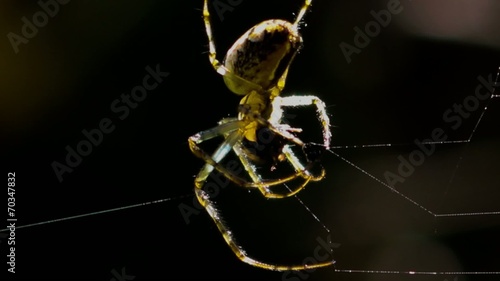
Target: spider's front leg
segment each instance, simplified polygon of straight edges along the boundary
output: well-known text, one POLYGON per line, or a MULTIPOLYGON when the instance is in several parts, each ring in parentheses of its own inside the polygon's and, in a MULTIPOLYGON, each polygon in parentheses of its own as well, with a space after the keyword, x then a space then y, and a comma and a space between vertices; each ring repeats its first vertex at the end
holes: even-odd
POLYGON ((293 107, 310 106, 314 105, 316 107, 317 117, 321 124, 323 137, 323 145, 327 150, 330 146, 331 137, 330 122, 324 102, 316 96, 308 95, 304 96, 294 96, 282 97, 278 96, 273 98, 272 105, 272 112, 270 118, 267 120, 262 117, 259 113, 250 111, 250 108, 246 105, 239 105, 239 111, 257 121, 262 125, 267 127, 284 138, 304 148, 304 143, 292 134, 298 129, 292 128, 285 124, 280 123, 283 116, 283 107, 293 107))
MULTIPOLYGON (((281 193, 277 193, 270 190, 268 186, 259 186, 259 189, 266 198, 283 198, 295 195, 303 189, 311 181, 319 181, 323 179, 326 173, 322 167, 319 175, 314 175, 310 172, 319 157, 311 153, 313 145, 309 144, 305 144, 293 134, 302 130, 293 128, 286 124, 279 123, 282 118, 283 112, 281 104, 281 98, 277 97, 272 105, 273 107, 271 117, 267 120, 261 116, 259 112, 251 111, 251 107, 245 104, 239 106, 240 113, 268 128, 275 133, 286 140, 302 148, 307 158, 307 162, 304 166, 288 144, 283 146, 282 153, 293 167, 296 173, 286 178, 274 180, 274 183, 285 183, 293 179, 300 177, 305 179, 300 185, 289 190, 291 192, 281 193)), ((262 181, 255 168, 250 162, 245 155, 240 146, 235 146, 234 151, 239 157, 242 163, 250 176, 255 183, 262 182, 262 181)), ((318 111, 323 111, 326 117, 326 121, 321 123, 327 126, 323 133, 325 137, 325 148, 329 143, 330 134, 329 127, 329 121, 324 107, 321 107, 321 100, 309 99, 313 102, 317 102, 320 106, 318 111)), ((307 98, 302 105, 309 105, 307 98)), ((315 154, 322 149, 316 149, 315 154)), ((292 104, 297 105, 297 103, 292 104)))
MULTIPOLYGON (((326 109, 326 105, 322 100, 315 96, 309 95, 301 96, 276 97, 272 104, 274 113, 269 120, 270 123, 277 123, 281 121, 284 107, 291 107, 314 106, 316 107, 317 116, 322 128, 323 144, 317 144, 307 143, 302 146, 301 147, 307 158, 308 166, 310 166, 319 160, 325 150, 330 148, 331 135, 330 126, 330 121, 326 109)), ((289 162, 294 166, 296 170, 300 170, 304 168, 300 161, 290 149, 286 155, 289 162)), ((325 172, 323 167, 319 176, 313 176, 308 172, 310 168, 306 168, 306 176, 311 176, 311 180, 316 181, 323 179, 325 172)))
MULTIPOLYGON (((320 122, 322 127, 323 141, 323 145, 327 150, 330 146, 331 136, 330 125, 330 121, 326 109, 326 105, 321 99, 316 96, 309 95, 301 96, 296 96, 280 97, 276 97, 273 101, 273 112, 277 112, 279 113, 283 111, 282 108, 285 107, 316 106, 317 117, 320 122)), ((270 122, 279 122, 279 120, 282 116, 279 114, 271 117, 270 122)))

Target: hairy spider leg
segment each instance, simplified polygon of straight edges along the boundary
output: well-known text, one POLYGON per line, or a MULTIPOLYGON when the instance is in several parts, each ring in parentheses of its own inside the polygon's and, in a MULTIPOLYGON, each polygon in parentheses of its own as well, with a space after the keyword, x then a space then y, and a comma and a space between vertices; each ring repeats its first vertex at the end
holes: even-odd
POLYGON ((316 264, 283 265, 279 265, 261 262, 250 257, 248 255, 236 241, 233 236, 232 233, 223 221, 214 205, 210 200, 209 196, 206 192, 201 189, 196 188, 196 195, 200 203, 207 211, 214 221, 218 229, 222 234, 226 242, 231 249, 240 260, 244 262, 253 266, 258 267, 269 270, 280 271, 292 271, 313 269, 331 265, 335 262, 333 261, 324 262, 316 264))
MULTIPOLYGON (((309 173, 307 168, 303 166, 288 145, 284 145, 283 152, 287 159, 292 165, 297 173, 285 178, 287 182, 290 177, 292 179, 300 176, 305 180, 298 187, 293 190, 289 192, 282 194, 277 193, 270 190, 268 186, 259 186, 258 189, 262 193, 264 197, 268 198, 277 199, 289 197, 294 195, 301 191, 310 181, 318 181, 322 179, 325 175, 324 168, 319 176, 314 176, 309 173)), ((233 149, 243 165, 253 182, 257 184, 263 181, 256 171, 255 167, 249 160, 246 156, 241 145, 237 144, 233 148, 233 149)))
POLYGON ((304 96, 295 96, 279 97, 275 97, 273 101, 273 111, 271 116, 269 120, 270 123, 277 123, 281 120, 283 113, 283 108, 287 107, 316 106, 317 118, 321 122, 323 133, 323 144, 326 149, 330 147, 331 138, 330 123, 325 103, 319 98, 315 96, 311 95, 306 95, 304 96))
POLYGON ((305 0, 305 1, 294 23, 292 24, 296 27, 297 27, 304 16, 306 12, 307 12, 311 5, 312 1, 313 0, 305 0))
MULTIPOLYGON (((206 210, 215 223, 228 245, 234 253, 240 260, 253 266, 276 271, 298 270, 311 269, 331 265, 334 261, 330 261, 316 264, 284 265, 279 265, 264 263, 249 257, 239 244, 235 240, 229 228, 225 225, 209 195, 202 188, 207 178, 214 168, 222 173, 231 180, 237 182, 241 179, 228 170, 223 167, 219 163, 226 155, 233 148, 237 154, 242 151, 239 142, 244 137, 239 128, 241 124, 239 120, 231 118, 221 120, 220 125, 214 128, 199 133, 189 138, 190 146, 194 154, 202 158, 207 162, 200 171, 195 180, 195 193, 199 202, 206 210), (211 157, 201 150, 197 145, 203 141, 213 138, 220 135, 225 136, 225 141, 219 146, 211 157)), ((264 182, 257 176, 259 182, 252 184, 241 183, 242 186, 255 186, 261 188, 269 184, 280 183, 283 180, 273 181, 269 183, 264 182)), ((289 176, 288 180, 293 179, 289 176)))
POLYGON ((238 131, 241 126, 241 121, 237 120, 221 124, 214 128, 200 132, 188 138, 189 146, 194 155, 204 160, 206 163, 199 172, 195 180, 195 184, 196 188, 201 188, 211 172, 216 169, 222 173, 231 180, 235 182, 244 181, 235 175, 218 163, 224 158, 234 145, 236 142, 241 141, 243 135, 238 131), (224 134, 228 135, 211 156, 199 147, 198 144, 202 142, 224 134))
MULTIPOLYGON (((242 149, 241 142, 244 135, 241 129, 243 122, 235 118, 224 118, 219 123, 219 125, 213 128, 196 134, 189 138, 190 147, 194 154, 203 159, 206 163, 200 171, 195 180, 195 193, 199 202, 207 211, 222 234, 227 244, 238 258, 242 261, 254 266, 276 271, 297 270, 309 269, 327 266, 333 264, 333 261, 324 262, 316 264, 286 265, 279 265, 264 263, 249 257, 233 237, 231 232, 223 221, 214 205, 211 201, 209 195, 202 189, 205 182, 211 172, 216 169, 229 179, 243 187, 257 187, 266 198, 282 198, 294 195, 304 188, 310 180, 320 180, 325 176, 323 168, 321 175, 317 177, 312 176, 308 171, 308 168, 303 166, 288 145, 285 145, 283 152, 288 160, 295 169, 297 173, 284 179, 274 180, 266 182, 262 180, 255 170, 255 167, 249 162, 242 149), (232 150, 236 153, 254 183, 248 182, 244 179, 236 175, 218 163, 232 150), (270 185, 280 184, 298 177, 299 175, 305 178, 304 182, 297 189, 285 194, 278 194, 270 192, 268 188, 270 185), (224 136, 225 140, 216 150, 211 156, 199 148, 198 144, 206 140, 211 139, 218 136, 224 136)), ((286 97, 277 99, 273 106, 278 107, 277 113, 272 116, 271 120, 277 122, 281 121, 282 113, 282 107, 289 106, 304 106, 316 104, 319 118, 326 129, 324 129, 324 135, 325 143, 329 144, 331 134, 328 128, 328 118, 324 118, 326 115, 326 111, 321 101, 317 98, 313 96, 307 96, 303 98, 286 97)), ((275 128, 268 120, 260 120, 271 128, 275 128)), ((276 128, 274 130, 278 132, 282 131, 276 128)))
POLYGON ((237 120, 222 124, 218 126, 208 130, 200 132, 190 137, 188 141, 190 148, 194 155, 202 159, 206 162, 195 179, 195 189, 202 189, 205 182, 209 175, 215 169, 237 185, 249 188, 264 188, 269 186, 278 185, 294 179, 300 176, 300 174, 294 174, 285 178, 267 181, 262 181, 257 183, 251 182, 242 177, 237 175, 232 171, 231 171, 219 163, 231 150, 237 143, 241 142, 244 135, 242 131, 240 130, 242 121, 237 120), (197 145, 206 140, 216 137, 217 136, 225 136, 225 140, 219 146, 211 156, 197 145))
MULTIPOLYGON (((288 160, 292 165, 296 172, 294 175, 271 182, 273 183, 282 184, 294 179, 300 175, 306 180, 297 188, 285 194, 280 194, 273 192, 269 189, 269 185, 260 185, 265 181, 258 175, 254 165, 250 161, 246 155, 248 155, 245 151, 241 144, 237 143, 233 146, 233 150, 240 160, 245 169, 261 193, 267 198, 278 199, 293 196, 305 187, 309 181, 318 181, 324 178, 325 174, 324 168, 319 176, 313 176, 309 173, 307 168, 303 166, 288 145, 283 148, 283 152, 288 160)), ((229 122, 239 120, 235 117, 233 118, 225 118, 219 121, 219 124, 223 124, 229 122)))
POLYGON ((241 129, 245 122, 234 118, 225 118, 220 121, 218 126, 198 133, 188 138, 189 146, 194 155, 202 159, 206 162, 195 179, 195 184, 196 188, 201 188, 211 172, 215 169, 221 173, 230 180, 236 184, 248 188, 253 188, 266 189, 270 186, 279 185, 295 179, 307 173, 307 166, 303 170, 289 176, 283 178, 272 180, 263 180, 259 182, 251 182, 242 177, 237 175, 219 163, 225 156, 235 147, 240 143, 245 133, 241 129), (218 136, 224 136, 225 140, 219 146, 211 156, 198 146, 200 143, 218 136))
MULTIPOLYGON (((310 96, 300 96, 276 97, 273 101, 273 109, 272 114, 269 120, 265 121, 269 127, 273 127, 271 124, 280 122, 283 115, 283 107, 295 107, 315 105, 318 118, 322 125, 323 131, 323 144, 325 148, 329 148, 330 144, 331 135, 329 119, 326 111, 326 107, 323 101, 317 97, 308 95, 310 96)), ((301 175, 305 180, 300 186, 288 193, 282 194, 272 193, 266 188, 258 188, 266 198, 282 198, 292 196, 298 193, 306 186, 309 181, 319 181, 323 179, 326 173, 323 167, 319 176, 313 176, 309 171, 309 167, 304 167, 300 161, 292 150, 289 145, 284 145, 283 152, 287 159, 292 165, 297 173, 301 175)), ((263 181, 256 172, 254 167, 242 153, 236 150, 235 150, 252 179, 256 182, 263 181)), ((313 163, 308 163, 309 166, 313 163)), ((239 145, 238 146, 238 150, 240 150, 239 145)))
MULTIPOLYGON (((330 146, 331 135, 329 119, 326 110, 326 106, 322 100, 315 96, 307 95, 309 96, 303 96, 275 97, 272 104, 273 108, 270 119, 266 120, 259 116, 254 116, 261 124, 270 128, 275 132, 296 143, 296 144, 303 145, 301 141, 297 139, 286 131, 286 129, 282 130, 273 128, 285 127, 279 123, 283 116, 283 107, 316 106, 317 116, 323 128, 323 143, 326 149, 330 146)), ((297 173, 301 175, 305 179, 304 183, 294 190, 284 194, 278 194, 270 192, 268 188, 264 187, 259 187, 259 189, 266 198, 282 198, 291 196, 297 193, 305 187, 310 180, 318 181, 324 178, 325 172, 323 168, 320 175, 315 177, 309 173, 308 168, 304 167, 288 145, 282 149, 287 159, 292 165, 297 173)), ((261 182, 262 180, 253 166, 244 155, 242 148, 238 145, 235 150, 245 168, 254 182, 261 182)), ((243 107, 241 110, 245 110, 243 107)))

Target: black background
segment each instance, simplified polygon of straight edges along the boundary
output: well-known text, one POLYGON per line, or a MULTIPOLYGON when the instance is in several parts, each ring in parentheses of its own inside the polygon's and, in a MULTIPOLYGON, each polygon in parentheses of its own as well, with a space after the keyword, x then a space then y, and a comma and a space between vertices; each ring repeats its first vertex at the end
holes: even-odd
MULTIPOLYGON (((221 118, 235 115, 239 97, 229 92, 208 61, 207 40, 201 15, 202 1, 69 1, 16 53, 6 35, 0 44, 2 174, 16 172, 16 275, 6 273, 7 239, 1 239, 2 273, 11 279, 112 280, 122 269, 135 280, 172 279, 358 280, 498 280, 499 275, 421 275, 368 273, 374 271, 464 272, 500 271, 499 215, 435 218, 423 209, 439 214, 499 211, 499 136, 500 103, 492 100, 470 143, 437 145, 436 151, 403 182, 395 186, 407 199, 390 191, 388 187, 329 152, 322 159, 328 178, 318 183, 312 183, 299 195, 304 205, 295 199, 263 200, 256 191, 248 192, 229 183, 216 199, 231 229, 250 255, 269 262, 297 264, 314 252, 318 238, 328 234, 305 208, 305 204, 331 232, 336 265, 300 275, 265 271, 240 262, 229 249, 204 210, 185 219, 179 207, 193 206, 193 179, 203 163, 188 150, 187 137, 214 126, 221 118), (51 165, 55 161, 65 164, 66 146, 74 148, 85 138, 81 131, 96 129, 103 118, 110 118, 115 127, 60 183, 51 165), (171 74, 122 120, 109 108, 113 101, 142 83, 146 66, 158 66, 171 74), (54 220, 164 199, 168 201, 59 221, 54 220), (364 273, 341 273, 334 270, 357 269, 364 273)), ((449 0, 429 11, 429 1, 401 1, 402 11, 348 63, 338 45, 343 41, 354 46, 355 25, 362 28, 373 19, 369 11, 385 9, 387 1, 350 4, 345 1, 317 1, 307 15, 302 30, 305 46, 292 65, 284 95, 315 94, 325 101, 332 121, 333 146, 351 146, 332 150, 382 182, 386 171, 397 173, 398 156, 406 157, 417 148, 410 143, 429 138, 434 128, 442 128, 450 140, 468 139, 486 104, 482 103, 455 131, 442 117, 445 111, 474 93, 479 76, 495 75, 500 65, 499 21, 482 16, 484 23, 469 34, 448 36, 440 19, 463 24, 463 16, 449 0), (443 37, 423 36, 410 15, 417 16, 443 37), (352 148, 353 144, 403 144, 379 148, 352 148), (438 19, 435 23, 426 12, 438 19)), ((220 60, 232 43, 251 26, 270 17, 292 20, 302 1, 243 1, 219 17, 212 7, 212 21, 220 60)), ((34 1, 1 1, 2 34, 21 34, 22 16, 30 19, 41 7, 34 1)), ((303 128, 305 140, 318 131, 312 110, 295 111, 294 124, 303 128)), ((498 5, 486 9, 498 12, 498 5)), ((492 1, 477 1, 483 6, 492 1)))

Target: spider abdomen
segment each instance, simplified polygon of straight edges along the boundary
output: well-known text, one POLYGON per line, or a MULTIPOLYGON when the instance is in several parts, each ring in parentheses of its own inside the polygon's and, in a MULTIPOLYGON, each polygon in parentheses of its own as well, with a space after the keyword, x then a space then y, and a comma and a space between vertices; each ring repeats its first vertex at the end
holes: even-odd
MULTIPOLYGON (((261 22, 250 29, 237 40, 229 50, 226 55, 224 64, 227 69, 234 74, 267 90, 276 86, 277 82, 285 72, 301 45, 302 39, 295 26, 287 21, 274 19, 261 22)), ((252 89, 246 84, 241 81, 233 79, 228 76, 224 76, 224 80, 228 88, 233 92, 237 94, 244 95, 250 93, 252 89)))

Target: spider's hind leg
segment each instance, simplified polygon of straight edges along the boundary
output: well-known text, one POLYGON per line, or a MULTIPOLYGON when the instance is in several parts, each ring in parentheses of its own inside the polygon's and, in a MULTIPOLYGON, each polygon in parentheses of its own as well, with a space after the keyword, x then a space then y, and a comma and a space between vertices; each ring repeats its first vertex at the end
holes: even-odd
MULTIPOLYGON (((205 209, 216 225, 223 237, 225 241, 238 259, 250 265, 270 270, 281 271, 311 269, 331 265, 333 261, 314 264, 300 264, 291 266, 285 265, 278 265, 259 261, 248 256, 241 246, 235 240, 230 230, 223 220, 207 192, 203 191, 203 186, 210 173, 215 169, 224 174, 223 175, 241 186, 250 187, 255 186, 260 188, 276 182, 265 183, 260 180, 256 183, 247 182, 224 168, 220 163, 225 156, 233 149, 236 153, 241 152, 241 139, 243 135, 238 129, 242 124, 236 119, 224 119, 219 122, 220 125, 211 129, 195 134, 189 138, 190 147, 194 154, 203 159, 206 163, 197 176, 195 180, 195 194, 199 202, 205 209), (200 148, 197 144, 217 136, 224 136, 225 140, 216 150, 211 157, 200 148)), ((246 159, 244 156, 239 158, 246 159)))
POLYGON ((195 134, 188 139, 189 146, 194 155, 206 162, 195 179, 195 186, 201 190, 210 174, 215 170, 219 172, 234 183, 242 187, 249 188, 258 188, 263 191, 267 187, 281 184, 299 177, 299 173, 287 177, 276 180, 258 180, 254 177, 250 181, 240 175, 242 174, 229 169, 220 163, 232 149, 241 160, 248 173, 252 177, 250 166, 252 166, 245 157, 241 157, 242 154, 247 154, 241 149, 240 144, 244 136, 243 132, 240 130, 243 123, 236 118, 225 118, 220 121, 218 126, 195 134), (209 154, 200 147, 199 144, 206 141, 219 136, 225 137, 224 142, 218 147, 212 155, 209 154))
POLYGON ((195 192, 200 203, 207 211, 215 223, 218 229, 222 235, 225 241, 238 259, 253 266, 269 270, 280 271, 287 271, 308 270, 332 265, 335 261, 330 261, 313 264, 282 265, 280 265, 262 262, 250 257, 242 247, 237 243, 230 230, 224 222, 218 212, 214 205, 210 200, 209 195, 201 189, 196 189, 195 192))
MULTIPOLYGON (((268 186, 258 188, 266 198, 282 198, 294 195, 303 189, 309 181, 318 181, 324 178, 325 174, 325 170, 322 166, 319 174, 315 175, 310 171, 317 163, 322 154, 330 145, 331 134, 330 129, 330 124, 325 105, 323 101, 317 97, 308 95, 310 96, 303 96, 275 97, 272 104, 273 108, 271 116, 268 120, 262 117, 259 113, 250 111, 248 107, 240 104, 239 111, 270 130, 278 136, 302 149, 306 157, 306 165, 302 164, 302 162, 292 150, 290 145, 284 145, 282 151, 289 163, 294 167, 295 174, 288 178, 302 177, 304 182, 297 187, 289 190, 291 192, 280 193, 276 193, 269 190, 268 186), (289 126, 281 123, 283 115, 283 107, 300 107, 303 106, 315 106, 318 119, 322 127, 323 141, 322 145, 308 143, 304 143, 292 133, 296 131, 289 126)), ((254 182, 261 182, 261 180, 252 164, 246 158, 241 156, 244 153, 238 153, 238 147, 234 146, 235 151, 239 156, 246 169, 254 182)))
POLYGON ((312 0, 305 0, 303 5, 300 10, 296 19, 294 22, 294 26, 298 26, 298 25, 304 16, 305 14, 309 9, 312 3, 312 0))

